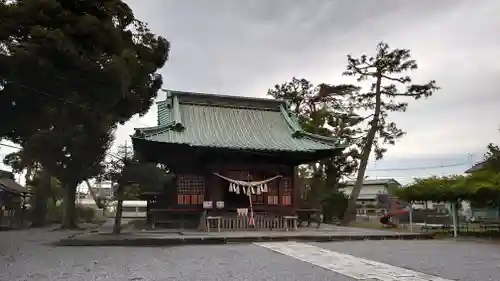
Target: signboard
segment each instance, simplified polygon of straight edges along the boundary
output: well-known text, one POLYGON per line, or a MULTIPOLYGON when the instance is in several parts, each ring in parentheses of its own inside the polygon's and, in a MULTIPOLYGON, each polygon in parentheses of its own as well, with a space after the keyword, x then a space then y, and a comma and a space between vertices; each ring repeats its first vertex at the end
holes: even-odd
POLYGON ((203 204, 203 208, 206 209, 212 209, 213 207, 213 202, 211 201, 204 201, 203 204))
POLYGON ((216 204, 217 209, 221 209, 224 208, 224 201, 217 201, 216 204))

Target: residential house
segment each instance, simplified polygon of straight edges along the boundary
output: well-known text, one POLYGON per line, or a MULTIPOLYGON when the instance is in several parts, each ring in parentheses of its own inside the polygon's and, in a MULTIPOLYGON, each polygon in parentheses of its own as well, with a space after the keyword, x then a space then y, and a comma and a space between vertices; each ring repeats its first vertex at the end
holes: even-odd
MULTIPOLYGON (((92 186, 93 190, 94 191, 96 196, 104 198, 111 199, 114 197, 114 190, 111 181, 104 181, 100 182, 96 182, 94 186, 92 186)), ((91 194, 89 193, 91 192, 87 192, 86 200, 87 199, 93 199, 91 194)))
MULTIPOLYGON (((376 208, 378 195, 391 195, 391 190, 394 188, 398 188, 402 185, 394 179, 366 179, 363 183, 361 190, 357 199, 358 204, 367 208, 376 208)), ((341 189, 346 195, 350 196, 354 187, 356 181, 346 181, 345 186, 341 189)))
POLYGON ((9 228, 15 226, 23 226, 24 224, 25 196, 29 195, 29 190, 19 184, 15 182, 13 173, 6 171, 0 170, 0 229, 3 229, 5 227, 9 228))

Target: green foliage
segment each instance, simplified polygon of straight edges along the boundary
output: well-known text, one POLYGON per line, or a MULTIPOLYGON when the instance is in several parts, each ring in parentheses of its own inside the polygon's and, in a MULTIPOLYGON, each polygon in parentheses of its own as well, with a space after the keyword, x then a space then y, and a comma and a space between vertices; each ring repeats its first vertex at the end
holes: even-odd
POLYGON ((80 205, 76 205, 76 212, 78 220, 82 222, 91 223, 95 221, 96 215, 96 210, 91 207, 80 205))
MULTIPOLYGON (((377 45, 375 56, 369 56, 364 54, 357 58, 347 55, 348 64, 344 75, 355 77, 358 82, 372 80, 371 86, 366 92, 354 91, 345 96, 355 111, 367 111, 371 113, 360 120, 370 120, 367 127, 359 140, 359 145, 366 149, 369 142, 370 153, 373 145, 376 158, 381 159, 387 150, 386 146, 395 144, 396 140, 404 136, 405 132, 398 128, 395 122, 389 120, 389 112, 405 112, 408 106, 408 102, 397 99, 407 97, 418 99, 431 96, 438 88, 434 80, 430 81, 425 84, 412 84, 412 79, 404 73, 418 69, 416 61, 412 59, 408 49, 390 49, 388 44, 382 42, 377 45), (374 128, 374 135, 369 137, 370 128, 374 128), (402 85, 404 90, 397 86, 402 85)), ((337 87, 322 83, 320 92, 327 94, 337 91, 337 87)))
POLYGON ((468 184, 474 187, 473 192, 472 191, 468 198, 474 207, 500 207, 500 173, 494 171, 488 170, 482 170, 471 173, 468 177, 468 184))
POLYGON ((367 203, 369 204, 365 204, 364 207, 367 208, 377 208, 377 205, 375 204, 367 203))
POLYGON ((312 189, 311 196, 320 196, 319 185, 328 186, 326 193, 330 189, 336 190, 342 177, 353 173, 357 166, 356 156, 359 154, 357 148, 349 146, 353 141, 357 133, 356 125, 360 122, 358 116, 354 114, 349 103, 344 102, 343 96, 350 95, 360 89, 351 85, 339 85, 332 87, 332 91, 328 93, 321 93, 320 88, 304 78, 300 79, 293 77, 291 81, 275 85, 274 88, 268 90, 268 94, 276 99, 288 101, 289 106, 292 113, 298 120, 306 132, 329 137, 337 137, 348 147, 333 157, 309 166, 307 170, 301 173, 305 181, 308 181, 312 189), (306 176, 304 172, 310 175, 306 176))
MULTIPOLYGON (((146 114, 162 84, 162 77, 156 72, 167 61, 169 50, 168 41, 151 33, 146 24, 135 18, 133 12, 122 0, 103 1, 99 0, 77 1, 47 0, 0 1, 0 111, 8 122, 0 123, 0 137, 9 139, 22 145, 29 158, 42 164, 44 168, 59 179, 67 192, 68 198, 72 203, 77 184, 102 172, 105 154, 113 139, 113 133, 117 123, 124 123, 136 114, 146 114)), ((67 204, 67 219, 73 220, 74 209, 73 204, 67 204)))
POLYGON ((64 212, 63 206, 62 204, 58 205, 56 205, 56 203, 52 201, 48 201, 47 206, 47 219, 46 219, 48 223, 61 223, 63 215, 63 210, 64 212))
POLYGON ((3 164, 11 167, 13 172, 15 173, 19 173, 23 171, 28 165, 27 159, 23 156, 23 151, 18 151, 20 152, 16 152, 10 153, 4 156, 3 160, 3 164))
MULTIPOLYGON (((411 58, 410 51, 406 49, 390 49, 388 44, 382 42, 377 45, 375 56, 368 56, 364 54, 357 58, 347 55, 348 64, 344 75, 356 78, 358 82, 371 80, 371 87, 365 91, 354 91, 345 97, 356 111, 368 111, 368 115, 359 120, 367 120, 367 125, 357 140, 362 152, 360 158, 359 168, 356 183, 351 193, 347 214, 342 221, 342 225, 347 225, 356 215, 356 201, 361 189, 369 159, 373 151, 377 160, 381 159, 387 150, 387 145, 392 145, 405 134, 394 122, 389 120, 389 112, 405 112, 408 106, 408 102, 398 100, 398 98, 411 98, 418 99, 431 96, 437 88, 435 81, 431 81, 424 84, 412 84, 412 79, 405 74, 418 68, 416 61, 411 58)), ((335 92, 337 87, 322 83, 320 92, 327 94, 335 92)))
POLYGON ((175 187, 174 178, 173 174, 169 173, 166 169, 154 163, 144 163, 135 158, 131 152, 131 148, 125 146, 119 147, 118 157, 108 162, 106 171, 102 176, 106 178, 118 183, 118 186, 127 188, 124 189, 124 198, 136 198, 141 192, 162 191, 166 189, 175 187))
POLYGON ((490 143, 488 146, 488 150, 485 156, 485 167, 490 170, 498 172, 500 172, 500 146, 496 145, 497 144, 490 143))
POLYGON ((431 177, 427 178, 417 179, 412 183, 404 188, 398 189, 395 194, 400 198, 406 201, 415 202, 422 201, 445 202, 457 202, 465 200, 470 201, 474 206, 489 207, 495 207, 500 205, 500 175, 487 171, 478 171, 466 176, 431 177))
POLYGON ((340 192, 333 192, 323 199, 322 206, 322 211, 326 222, 330 222, 331 218, 342 219, 348 204, 348 197, 344 193, 340 192))
POLYGON ((82 115, 87 116, 92 109, 99 109, 98 115, 104 116, 111 115, 111 122, 124 122, 137 113, 144 114, 150 107, 162 82, 161 76, 155 72, 163 66, 168 56, 169 44, 164 38, 155 36, 144 23, 135 18, 132 11, 123 1, 117 0, 108 1, 92 0, 75 3, 57 0, 40 1, 36 0, 0 2, 0 14, 2 21, 0 28, 0 93, 0 108, 10 122, 3 122, 0 131, 0 135, 7 135, 13 138, 30 135, 38 129, 47 128, 66 120, 61 118, 77 119, 82 115), (60 100, 70 101, 65 105, 60 100))
MULTIPOLYGON (((52 223, 61 223, 63 219, 64 209, 64 204, 57 205, 54 201, 49 201, 47 207, 47 222, 52 223)), ((76 204, 78 205, 75 206, 76 212, 77 220, 81 222, 91 223, 96 221, 96 210, 91 207, 76 204)))
POLYGON ((398 189, 395 195, 405 200, 413 202, 418 201, 451 202, 458 202, 464 200, 470 201, 473 206, 478 207, 500 207, 500 170, 496 169, 499 167, 500 151, 499 147, 493 144, 488 144, 488 151, 485 155, 485 163, 484 167, 464 176, 459 175, 446 177, 432 177, 417 179, 405 188, 398 189))
POLYGON ((96 205, 99 209, 103 209, 107 207, 110 202, 110 200, 108 198, 100 196, 97 196, 95 201, 96 205))

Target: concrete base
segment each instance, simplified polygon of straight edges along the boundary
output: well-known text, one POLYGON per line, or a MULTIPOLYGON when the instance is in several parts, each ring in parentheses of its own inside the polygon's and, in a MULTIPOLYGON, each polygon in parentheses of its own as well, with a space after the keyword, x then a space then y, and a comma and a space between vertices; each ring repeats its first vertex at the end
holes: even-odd
POLYGON ((115 235, 108 233, 86 233, 63 239, 56 243, 56 245, 63 246, 162 246, 185 245, 216 244, 239 243, 267 242, 272 241, 297 241, 320 242, 370 240, 396 240, 433 239, 435 234, 429 233, 400 233, 392 231, 362 229, 350 227, 336 227, 328 229, 300 229, 296 231, 249 231, 245 232, 241 231, 237 232, 197 232, 171 231, 143 231, 126 233, 115 235))

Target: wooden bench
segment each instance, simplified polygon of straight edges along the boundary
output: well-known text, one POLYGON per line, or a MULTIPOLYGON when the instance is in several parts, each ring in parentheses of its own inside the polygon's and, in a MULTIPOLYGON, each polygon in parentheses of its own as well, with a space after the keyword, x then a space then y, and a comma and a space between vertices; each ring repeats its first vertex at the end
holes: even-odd
POLYGON ((283 216, 284 221, 284 225, 285 231, 288 231, 289 229, 289 222, 291 222, 291 225, 293 230, 297 230, 298 222, 298 216, 283 216))
POLYGON ((306 221, 307 223, 307 227, 309 227, 313 222, 317 224, 317 228, 319 228, 321 224, 322 217, 320 209, 299 209, 295 212, 297 212, 298 218, 298 226, 301 227, 303 222, 306 221))
POLYGON ((207 232, 210 232, 210 228, 211 222, 215 222, 217 227, 217 231, 220 232, 221 226, 221 216, 209 216, 206 218, 206 222, 207 232))

